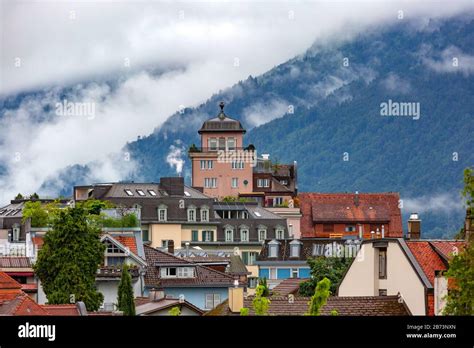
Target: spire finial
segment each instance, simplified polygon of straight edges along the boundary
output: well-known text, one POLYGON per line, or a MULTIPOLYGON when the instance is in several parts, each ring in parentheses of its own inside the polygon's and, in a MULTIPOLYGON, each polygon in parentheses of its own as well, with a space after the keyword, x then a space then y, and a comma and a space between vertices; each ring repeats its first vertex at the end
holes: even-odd
POLYGON ((225 104, 222 100, 219 105, 221 109, 221 110, 218 116, 219 118, 219 119, 223 120, 225 117, 224 111, 223 111, 225 104))

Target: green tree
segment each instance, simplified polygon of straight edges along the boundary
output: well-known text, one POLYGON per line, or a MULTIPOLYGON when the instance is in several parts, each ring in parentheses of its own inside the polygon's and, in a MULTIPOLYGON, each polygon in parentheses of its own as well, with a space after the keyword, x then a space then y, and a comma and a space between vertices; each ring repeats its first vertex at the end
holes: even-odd
POLYGON ((453 284, 450 288, 446 297, 447 301, 444 310, 444 314, 449 315, 474 315, 474 242, 471 240, 467 246, 457 255, 452 258, 449 263, 449 268, 446 274, 446 277, 453 280, 453 284))
POLYGON ((88 200, 78 203, 81 206, 85 209, 86 209, 89 214, 96 215, 100 215, 101 211, 101 210, 105 209, 114 208, 115 206, 114 204, 108 201, 105 201, 93 199, 88 199, 88 200))
POLYGON ((32 194, 32 196, 31 194, 29 198, 32 200, 38 200, 39 198, 39 196, 36 192, 32 194))
MULTIPOLYGON (((464 171, 463 182, 464 180, 464 186, 461 192, 462 197, 465 199, 465 203, 467 207, 466 213, 472 217, 474 213, 474 172, 472 168, 466 168, 464 171)), ((457 239, 465 239, 465 233, 464 228, 463 226, 455 237, 457 239)))
POLYGON ((265 290, 263 286, 262 285, 258 285, 256 289, 256 293, 254 299, 253 298, 252 304, 255 314, 261 316, 267 315, 269 307, 271 301, 266 297, 263 294, 265 290))
POLYGON ((84 302, 88 310, 93 311, 97 310, 103 301, 103 295, 95 288, 95 279, 98 267, 103 261, 105 247, 100 241, 100 229, 89 224, 87 220, 87 211, 80 207, 60 209, 52 224, 52 229, 44 236, 44 244, 38 254, 38 259, 34 266, 35 272, 41 282, 49 304, 62 304, 80 301, 84 302))
POLYGON ((179 307, 177 306, 173 307, 168 311, 168 313, 171 317, 172 316, 179 316, 181 315, 181 311, 179 307))
POLYGON ((24 198, 22 194, 20 193, 19 193, 15 196, 15 200, 22 200, 24 198))
POLYGON ((136 313, 135 308, 134 295, 133 291, 131 275, 130 274, 128 264, 123 264, 121 278, 118 288, 118 309, 123 312, 123 315, 128 316, 134 316, 136 313))
POLYGON ((240 316, 248 316, 249 314, 249 308, 244 307, 242 308, 241 308, 240 312, 240 316))
POLYGON ((318 283, 323 279, 328 278, 331 284, 330 292, 335 293, 338 285, 342 278, 342 277, 352 261, 352 258, 328 257, 322 257, 311 258, 307 261, 310 267, 311 279, 300 284, 299 293, 303 296, 312 296, 318 283))
POLYGON ((265 276, 264 278, 259 278, 259 285, 263 287, 263 291, 262 296, 267 297, 271 296, 270 295, 270 290, 267 284, 267 280, 265 276))
MULTIPOLYGON (((311 299, 308 312, 307 314, 313 316, 319 316, 321 308, 325 305, 330 294, 331 281, 328 278, 324 278, 317 284, 315 292, 311 299)), ((331 312, 332 316, 334 314, 331 312)))
POLYGON ((29 201, 25 203, 22 214, 23 214, 22 220, 23 224, 29 218, 31 218, 31 227, 47 227, 50 222, 48 213, 46 209, 42 206, 41 202, 37 201, 29 201))

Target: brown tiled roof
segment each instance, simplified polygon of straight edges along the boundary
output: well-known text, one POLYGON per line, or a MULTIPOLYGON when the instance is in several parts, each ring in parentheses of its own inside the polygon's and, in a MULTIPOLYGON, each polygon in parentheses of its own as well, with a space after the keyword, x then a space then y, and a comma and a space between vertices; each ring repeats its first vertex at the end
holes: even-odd
MULTIPOLYGON (((326 316, 332 315, 331 312, 335 310, 339 316, 401 316, 412 315, 404 303, 399 302, 398 296, 379 296, 367 297, 329 297, 326 304, 321 310, 321 315, 326 316)), ((309 297, 295 297, 291 303, 286 295, 285 296, 270 297, 270 304, 268 314, 276 316, 298 316, 305 315, 308 310, 310 299, 309 297)), ((204 315, 214 316, 225 315, 240 315, 237 313, 231 313, 228 307, 228 299, 204 315)), ((249 308, 249 315, 255 315, 252 306, 253 297, 248 297, 244 299, 244 307, 249 308)))
POLYGON ((31 263, 29 258, 27 257, 16 257, 10 256, 12 257, 0 257, 0 268, 32 268, 31 263))
POLYGON ((135 300, 136 307, 136 311, 137 315, 146 315, 147 313, 151 313, 165 309, 170 308, 177 306, 182 307, 180 306, 185 306, 192 310, 201 315, 204 313, 202 310, 185 300, 184 302, 180 302, 180 300, 175 298, 166 298, 156 301, 152 301, 148 298, 141 297, 135 300))
POLYGON ((430 242, 431 244, 440 255, 446 260, 450 260, 456 252, 461 252, 464 247, 465 247, 466 243, 465 241, 443 241, 439 240, 441 241, 432 241, 430 242))
POLYGON ((307 280, 308 279, 298 278, 288 278, 279 283, 276 287, 272 289, 272 294, 275 296, 286 296, 290 294, 295 294, 299 291, 300 283, 301 283, 307 280))
POLYGON ((187 261, 168 253, 146 246, 145 247, 146 260, 148 264, 147 270, 145 276, 145 285, 148 287, 162 286, 160 287, 191 287, 200 286, 223 287, 228 287, 233 286, 234 278, 231 276, 213 269, 187 261), (169 265, 188 265, 195 268, 196 277, 192 278, 180 278, 168 279, 161 278, 159 268, 161 266, 166 266, 169 265))
POLYGON ((0 290, 9 289, 7 290, 16 289, 21 289, 21 284, 16 281, 5 273, 4 272, 0 272, 0 290))
POLYGON ((338 222, 343 223, 347 222, 358 223, 386 222, 389 223, 389 235, 386 237, 401 237, 403 233, 401 215, 401 211, 398 206, 400 197, 398 193, 301 193, 298 195, 302 215, 301 224, 301 232, 303 237, 309 237, 314 236, 314 223, 338 222))

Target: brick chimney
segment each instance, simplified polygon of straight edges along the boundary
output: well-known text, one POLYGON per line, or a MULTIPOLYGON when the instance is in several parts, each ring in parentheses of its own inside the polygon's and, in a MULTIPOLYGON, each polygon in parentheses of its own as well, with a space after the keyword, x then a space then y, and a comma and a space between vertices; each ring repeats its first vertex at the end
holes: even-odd
POLYGON ((408 221, 408 228, 407 239, 416 240, 420 239, 421 237, 421 219, 419 219, 418 213, 412 213, 409 218, 408 221))
POLYGON ((174 240, 168 240, 168 253, 172 254, 173 256, 174 254, 174 240))
POLYGON ((239 280, 234 280, 234 284, 237 284, 235 287, 231 288, 228 289, 228 300, 229 308, 232 313, 240 313, 240 311, 244 306, 244 290, 242 287, 238 287, 238 281, 239 280))
POLYGON ((163 289, 161 288, 153 288, 149 290, 149 297, 150 301, 158 301, 165 298, 165 293, 163 289))
POLYGON ((160 179, 160 188, 161 188, 166 191, 169 195, 174 196, 184 196, 184 178, 182 177, 164 177, 160 179))

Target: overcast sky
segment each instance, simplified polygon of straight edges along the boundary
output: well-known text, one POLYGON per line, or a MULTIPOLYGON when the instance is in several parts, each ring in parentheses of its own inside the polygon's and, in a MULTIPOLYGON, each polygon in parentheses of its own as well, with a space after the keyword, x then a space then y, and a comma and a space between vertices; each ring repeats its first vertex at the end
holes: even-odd
POLYGON ((429 17, 444 17, 458 14, 474 8, 474 1, 378 1, 258 2, 132 2, 85 2, 77 3, 48 1, 28 2, 1 2, 0 97, 13 96, 23 92, 42 91, 43 95, 33 94, 16 109, 7 111, 0 120, 0 161, 8 168, 8 175, 0 178, 0 202, 4 202, 20 191, 27 194, 36 191, 47 178, 53 177, 57 171, 69 165, 100 161, 95 177, 101 180, 119 180, 123 173, 107 156, 120 150, 126 142, 150 133, 181 106, 191 107, 199 105, 214 93, 252 75, 256 76, 305 51, 314 42, 325 43, 348 39, 359 32, 398 21, 399 11, 403 10, 404 20, 417 19, 421 24, 429 17), (61 100, 60 91, 65 86, 71 87, 69 94, 76 102, 94 102, 94 117, 54 115, 54 105, 61 100), (116 81, 113 89, 105 81, 116 81))

